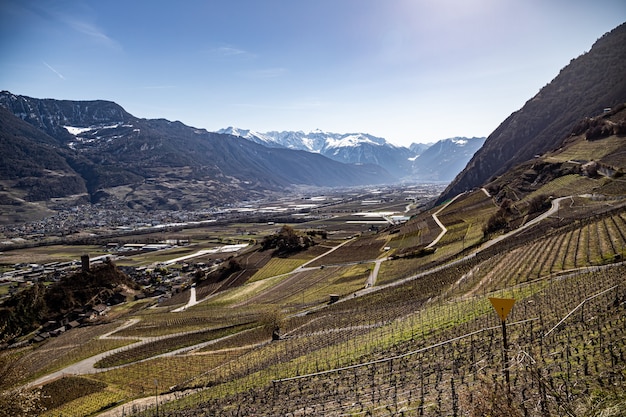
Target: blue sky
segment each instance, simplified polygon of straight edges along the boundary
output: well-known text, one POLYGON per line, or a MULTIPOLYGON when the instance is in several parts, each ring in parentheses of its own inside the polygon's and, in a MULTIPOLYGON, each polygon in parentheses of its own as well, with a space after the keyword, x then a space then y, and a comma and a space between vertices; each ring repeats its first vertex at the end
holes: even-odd
POLYGON ((320 129, 338 133, 367 132, 401 145, 459 136, 487 136, 510 114, 518 109, 574 58, 587 51, 598 38, 626 20, 626 3, 622 0, 207 0, 156 1, 130 0, 0 0, 0 89, 32 97, 80 100, 106 99, 116 102, 137 117, 177 120, 192 126, 214 130, 230 126, 259 131, 320 129))

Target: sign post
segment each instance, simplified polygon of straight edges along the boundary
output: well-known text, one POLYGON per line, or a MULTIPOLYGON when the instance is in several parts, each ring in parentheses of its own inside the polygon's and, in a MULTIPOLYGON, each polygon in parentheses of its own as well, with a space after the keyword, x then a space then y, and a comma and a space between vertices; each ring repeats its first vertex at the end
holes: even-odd
POLYGON ((158 381, 155 377, 154 381, 155 385, 155 394, 156 412, 156 416, 158 417, 159 413, 158 406, 159 405, 158 400, 158 381))
POLYGON ((501 320, 502 327, 503 343, 503 371, 507 387, 510 389, 508 355, 507 353, 508 347, 505 321, 515 302, 515 299, 493 298, 489 298, 490 301, 497 314, 498 314, 501 320))

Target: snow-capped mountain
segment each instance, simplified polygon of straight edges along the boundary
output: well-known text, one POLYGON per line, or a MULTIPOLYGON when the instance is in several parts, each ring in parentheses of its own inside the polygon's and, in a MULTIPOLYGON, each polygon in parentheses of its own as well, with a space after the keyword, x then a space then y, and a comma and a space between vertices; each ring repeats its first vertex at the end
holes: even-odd
POLYGON ((430 143, 412 143, 409 147, 410 150, 418 156, 434 144, 434 142, 430 143))
POLYGON ((410 176, 412 163, 410 162, 418 155, 407 148, 394 145, 379 137, 362 133, 350 133, 344 134, 327 132, 316 130, 306 133, 302 131, 274 131, 262 133, 230 127, 217 132, 242 137, 248 140, 271 147, 280 147, 317 153, 340 162, 354 164, 375 164, 384 168, 393 175, 399 178, 405 178, 410 176))
POLYGON ((250 130, 235 128, 237 127, 230 127, 219 130, 215 133, 226 134, 240 137, 259 144, 269 147, 277 147, 281 148, 286 147, 275 142, 273 138, 265 134, 250 130))
POLYGON ((397 147, 387 142, 385 139, 362 133, 355 133, 343 134, 327 132, 320 130, 315 130, 308 133, 301 131, 272 131, 264 133, 233 127, 230 127, 220 130, 216 133, 229 134, 247 139, 251 141, 273 147, 281 147, 317 153, 326 153, 331 149, 336 149, 346 147, 357 147, 365 144, 369 144, 377 146, 397 147))
POLYGON ((413 181, 451 181, 457 173, 461 171, 473 155, 484 143, 485 138, 473 138, 457 137, 426 144, 414 143, 408 148, 394 145, 379 137, 362 133, 334 133, 315 130, 308 133, 301 131, 272 131, 263 133, 232 127, 217 131, 220 133, 234 135, 270 147, 280 147, 317 153, 339 162, 355 164, 377 164, 399 179, 413 181))

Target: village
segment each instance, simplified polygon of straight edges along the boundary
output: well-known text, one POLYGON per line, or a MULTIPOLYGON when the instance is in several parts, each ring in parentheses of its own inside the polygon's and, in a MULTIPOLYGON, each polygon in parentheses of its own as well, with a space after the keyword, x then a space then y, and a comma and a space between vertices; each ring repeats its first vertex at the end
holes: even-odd
MULTIPOLYGON (((224 260, 216 257, 210 265, 205 262, 191 262, 198 254, 217 253, 232 254, 248 246, 246 243, 237 245, 227 245, 197 252, 186 256, 172 259, 147 266, 122 266, 116 267, 134 282, 140 290, 134 292, 132 300, 154 299, 157 305, 168 300, 173 296, 194 285, 194 279, 205 274, 220 264, 224 260), (176 268, 166 268, 175 264, 176 268)), ((81 272, 89 272, 92 268, 123 258, 124 254, 134 254, 165 250, 187 245, 188 241, 179 241, 175 243, 167 242, 156 244, 131 244, 119 245, 111 242, 106 246, 111 255, 103 255, 91 258, 86 253, 81 259, 68 262, 55 262, 44 264, 16 264, 12 270, 3 273, 0 277, 0 286, 9 287, 5 295, 0 299, 12 296, 25 288, 31 287, 40 282, 46 285, 59 281, 64 277, 81 272)), ((20 342, 22 344, 37 343, 49 338, 58 336, 77 327, 95 324, 106 319, 107 314, 113 306, 129 301, 129 295, 116 291, 100 303, 94 305, 88 304, 68 312, 62 319, 46 321, 28 340, 20 342)))

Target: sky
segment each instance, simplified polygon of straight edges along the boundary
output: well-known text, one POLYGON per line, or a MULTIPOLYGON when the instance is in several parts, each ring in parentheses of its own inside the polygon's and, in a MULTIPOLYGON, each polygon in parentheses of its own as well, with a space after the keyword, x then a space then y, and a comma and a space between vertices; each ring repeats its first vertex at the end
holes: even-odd
POLYGON ((180 0, 0 0, 0 90, 37 98, 114 101, 139 118, 162 118, 213 131, 230 126, 261 132, 291 130, 311 131, 317 129, 337 133, 368 133, 402 146, 460 136, 488 136, 501 122, 549 83, 571 60, 589 50, 599 37, 626 21, 626 0, 180 0))

